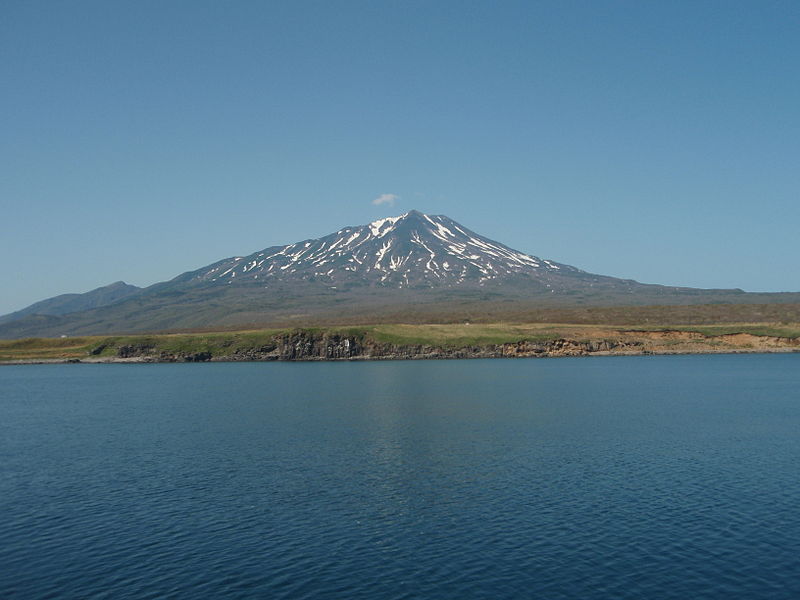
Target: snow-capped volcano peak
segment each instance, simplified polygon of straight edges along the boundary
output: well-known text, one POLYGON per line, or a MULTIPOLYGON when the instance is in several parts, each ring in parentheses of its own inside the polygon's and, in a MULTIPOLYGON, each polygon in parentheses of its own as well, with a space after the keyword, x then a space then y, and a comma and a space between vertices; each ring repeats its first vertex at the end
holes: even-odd
POLYGON ((346 227, 330 235, 285 246, 269 248, 251 255, 224 260, 194 273, 194 279, 228 284, 254 282, 269 286, 273 283, 301 280, 324 283, 330 286, 349 284, 412 287, 462 286, 502 280, 509 277, 531 277, 544 281, 549 273, 582 273, 577 269, 522 253, 470 231, 444 215, 427 215, 414 210, 399 216, 383 218, 362 226, 346 227))

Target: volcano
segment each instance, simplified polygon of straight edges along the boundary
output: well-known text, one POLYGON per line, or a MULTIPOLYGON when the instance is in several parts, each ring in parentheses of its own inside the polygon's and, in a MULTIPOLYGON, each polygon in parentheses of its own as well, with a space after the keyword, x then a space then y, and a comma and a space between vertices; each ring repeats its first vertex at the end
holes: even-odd
POLYGON ((262 326, 270 324, 325 322, 363 323, 389 317, 416 321, 454 319, 478 312, 502 315, 509 307, 521 308, 663 304, 740 303, 798 301, 775 294, 748 294, 740 290, 711 290, 655 285, 590 273, 573 266, 527 254, 476 233, 444 215, 429 215, 413 210, 402 215, 380 219, 364 225, 345 227, 327 236, 267 248, 250 254, 231 257, 143 289, 119 283, 82 294, 71 294, 44 301, 0 318, 0 338, 228 327, 262 326))

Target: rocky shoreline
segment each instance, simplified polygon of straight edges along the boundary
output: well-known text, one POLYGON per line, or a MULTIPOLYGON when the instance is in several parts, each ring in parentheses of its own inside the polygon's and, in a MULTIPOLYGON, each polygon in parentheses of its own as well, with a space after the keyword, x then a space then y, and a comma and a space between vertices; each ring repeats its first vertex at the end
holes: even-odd
POLYGON ((85 358, 39 359, 10 361, 2 364, 94 363, 142 363, 310 361, 410 360, 470 359, 475 358, 542 358, 592 356, 744 353, 767 352, 800 352, 800 339, 738 334, 711 337, 681 331, 629 332, 614 339, 580 340, 563 338, 541 341, 522 341, 507 343, 474 345, 459 347, 440 345, 384 343, 362 337, 323 333, 319 334, 298 331, 276 336, 269 343, 256 347, 240 348, 232 347, 216 353, 209 351, 165 351, 152 344, 125 344, 115 347, 100 345, 90 350, 85 358))

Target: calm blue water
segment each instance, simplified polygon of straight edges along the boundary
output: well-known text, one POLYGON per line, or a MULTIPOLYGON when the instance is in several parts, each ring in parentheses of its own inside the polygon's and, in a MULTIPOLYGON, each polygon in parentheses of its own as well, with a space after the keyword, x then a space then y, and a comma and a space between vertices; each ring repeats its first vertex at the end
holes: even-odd
POLYGON ((572 359, 343 363, 19 366, 0 368, 0 598, 522 598, 775 599, 800 597, 800 354, 572 359))

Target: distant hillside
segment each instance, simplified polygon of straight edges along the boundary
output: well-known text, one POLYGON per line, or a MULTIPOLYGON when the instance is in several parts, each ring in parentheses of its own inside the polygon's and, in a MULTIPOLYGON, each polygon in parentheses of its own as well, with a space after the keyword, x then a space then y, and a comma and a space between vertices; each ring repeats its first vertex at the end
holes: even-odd
POLYGON ((140 292, 142 288, 127 284, 121 280, 109 285, 101 287, 85 293, 73 293, 60 295, 52 298, 40 301, 18 311, 0 317, 0 324, 7 323, 21 319, 29 315, 54 316, 64 315, 110 305, 130 297, 140 292))

